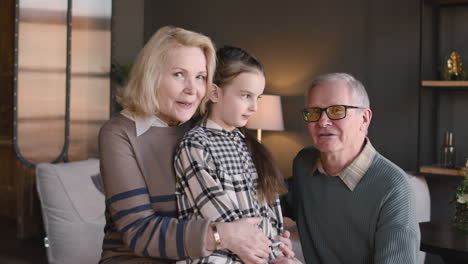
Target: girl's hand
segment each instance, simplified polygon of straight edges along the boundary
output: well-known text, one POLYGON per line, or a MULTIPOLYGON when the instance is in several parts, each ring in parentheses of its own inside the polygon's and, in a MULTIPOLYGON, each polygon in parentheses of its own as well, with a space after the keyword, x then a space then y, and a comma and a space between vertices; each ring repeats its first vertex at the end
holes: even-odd
POLYGON ((216 223, 221 242, 221 247, 228 249, 238 256, 245 264, 261 264, 266 263, 271 250, 270 246, 271 242, 258 227, 263 218, 259 217, 254 218, 246 218, 237 220, 233 222, 216 223))
POLYGON ((281 241, 282 243, 280 246, 280 248, 284 256, 291 259, 295 257, 295 254, 293 250, 292 243, 290 239, 290 233, 289 231, 285 231, 284 233, 279 236, 275 237, 277 239, 281 241))
POLYGON ((286 257, 282 256, 284 257, 279 257, 269 262, 271 264, 301 264, 303 263, 296 258, 290 258, 286 257))

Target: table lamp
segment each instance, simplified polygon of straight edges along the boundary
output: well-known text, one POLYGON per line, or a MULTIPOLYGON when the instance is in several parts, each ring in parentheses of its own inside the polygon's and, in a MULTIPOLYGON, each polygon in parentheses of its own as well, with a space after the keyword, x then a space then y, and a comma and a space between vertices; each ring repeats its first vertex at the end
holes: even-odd
POLYGON ((274 95, 262 95, 258 102, 257 111, 249 120, 245 126, 249 129, 257 129, 257 139, 261 144, 262 134, 262 130, 275 131, 284 131, 284 125, 282 113, 281 101, 280 96, 274 95))

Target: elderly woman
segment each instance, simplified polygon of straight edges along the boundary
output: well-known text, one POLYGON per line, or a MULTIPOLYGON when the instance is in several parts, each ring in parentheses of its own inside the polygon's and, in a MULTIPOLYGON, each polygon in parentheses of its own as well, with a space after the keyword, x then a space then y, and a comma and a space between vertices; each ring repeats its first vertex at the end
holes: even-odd
POLYGON ((223 247, 238 255, 245 263, 264 263, 270 252, 270 242, 256 225, 261 222, 262 218, 250 218, 228 223, 218 223, 215 231, 209 220, 203 219, 182 221, 177 219, 173 157, 177 143, 191 125, 189 121, 196 112, 199 105, 206 92, 207 84, 211 84, 215 65, 215 52, 213 44, 209 38, 201 34, 175 27, 163 27, 155 33, 139 54, 133 66, 128 84, 119 92, 118 101, 125 109, 106 123, 100 131, 99 142, 102 175, 105 187, 107 221, 101 263, 166 263, 174 260, 202 258, 212 253, 218 243, 223 247))

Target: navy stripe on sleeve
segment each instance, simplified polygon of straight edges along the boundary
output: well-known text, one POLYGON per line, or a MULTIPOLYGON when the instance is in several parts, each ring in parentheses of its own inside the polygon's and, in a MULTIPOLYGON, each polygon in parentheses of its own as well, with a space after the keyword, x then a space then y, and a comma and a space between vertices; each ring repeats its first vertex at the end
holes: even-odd
POLYGON ((137 189, 131 190, 126 192, 120 193, 113 196, 108 199, 107 199, 106 203, 109 205, 120 200, 126 199, 131 197, 140 195, 144 194, 148 194, 148 192, 147 188, 139 188, 137 189))
POLYGON ((166 239, 166 235, 169 223, 170 222, 172 218, 163 218, 159 236, 159 247, 160 255, 162 258, 166 258, 167 254, 166 253, 166 244, 165 246, 166 239))
POLYGON ((154 237, 154 234, 156 230, 163 218, 158 218, 152 229, 149 237, 150 237, 147 242, 145 246, 145 248, 143 252, 143 256, 147 257, 151 257, 150 256, 148 252, 148 246, 150 242, 154 237))
POLYGON ((119 220, 121 218, 125 216, 133 213, 137 213, 146 210, 150 210, 151 208, 152 207, 148 204, 144 204, 144 205, 137 206, 129 209, 119 211, 119 212, 112 216, 112 220, 115 222, 119 220))
POLYGON ((124 244, 122 240, 120 239, 104 239, 103 242, 104 245, 122 245, 124 244))
POLYGON ((176 239, 176 243, 178 255, 180 259, 185 259, 184 244, 183 245, 184 237, 184 227, 185 221, 183 220, 179 220, 177 227, 176 239))
POLYGON ((124 233, 128 231, 131 228, 136 226, 145 221, 147 221, 147 219, 154 217, 153 215, 149 215, 149 216, 139 219, 138 219, 135 221, 134 221, 126 226, 120 230, 120 233, 124 233))
POLYGON ((172 195, 167 195, 151 196, 150 199, 151 203, 159 202, 163 202, 176 201, 176 195, 174 194, 170 194, 172 195))
POLYGON ((159 211, 154 213, 158 216, 164 217, 168 217, 177 218, 178 216, 178 212, 176 211, 159 211))
POLYGON ((111 248, 109 249, 105 249, 105 251, 108 251, 122 253, 131 253, 133 252, 129 249, 121 248, 111 248))
MULTIPOLYGON (((147 219, 145 223, 140 227, 132 239, 130 244, 129 247, 133 252, 135 249, 136 243, 137 241, 142 235, 145 231, 148 226, 151 222, 151 219, 147 219)), ((153 218, 155 217, 150 217, 153 218)))

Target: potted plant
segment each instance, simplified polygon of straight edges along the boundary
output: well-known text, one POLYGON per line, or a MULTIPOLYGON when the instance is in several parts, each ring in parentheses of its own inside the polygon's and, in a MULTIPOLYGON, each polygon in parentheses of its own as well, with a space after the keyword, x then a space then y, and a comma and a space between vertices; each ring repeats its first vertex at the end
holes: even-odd
POLYGON ((457 187, 454 199, 456 203, 456 210, 454 219, 454 223, 457 228, 466 231, 468 231, 468 172, 465 172, 465 178, 463 182, 457 187))

